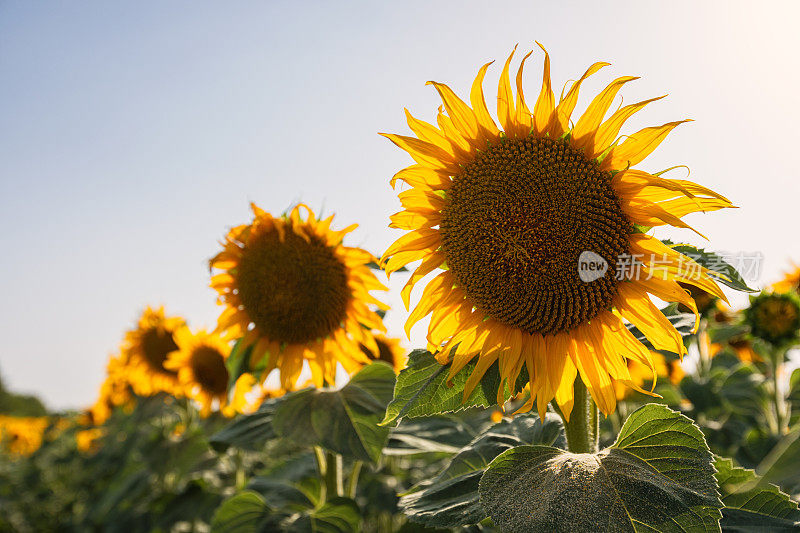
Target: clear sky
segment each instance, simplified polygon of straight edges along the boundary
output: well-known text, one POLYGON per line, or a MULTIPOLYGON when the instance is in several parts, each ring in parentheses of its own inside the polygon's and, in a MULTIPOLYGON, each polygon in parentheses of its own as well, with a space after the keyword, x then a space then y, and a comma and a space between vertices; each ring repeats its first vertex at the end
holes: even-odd
MULTIPOLYGON (((425 80, 443 81, 465 96, 478 67, 489 59, 503 60, 516 42, 527 51, 540 41, 550 50, 555 91, 598 59, 614 64, 582 86, 587 97, 619 74, 643 76, 624 90, 625 103, 667 93, 671 95, 641 112, 626 131, 689 117, 696 121, 679 127, 643 167, 651 172, 682 163, 690 167, 692 179, 728 195, 741 209, 693 216, 688 221, 702 228, 710 243, 686 233, 657 233, 728 252, 761 252, 765 256, 759 286, 773 281, 800 253, 798 238, 798 125, 800 121, 799 2, 492 2, 480 1, 343 2, 173 2, 0 2, 0 371, 11 389, 39 394, 51 408, 80 407, 93 402, 108 358, 145 304, 165 304, 168 312, 185 315, 193 327, 212 326, 220 310, 208 285, 207 262, 229 226, 249 221, 249 201, 277 213, 299 200, 337 214, 338 225, 361 224, 348 242, 380 253, 400 234, 386 225, 400 206, 387 180, 411 160, 376 132, 406 132, 403 106, 423 119, 434 120, 438 99, 425 80)), ((392 282, 390 331, 400 337, 406 315, 399 298, 402 275, 392 282)), ((529 59, 526 83, 530 95, 541 85, 541 52, 529 59)), ((499 65, 487 75, 486 94, 495 94, 499 65)), ((425 325, 416 326, 407 348, 422 342, 425 325)))

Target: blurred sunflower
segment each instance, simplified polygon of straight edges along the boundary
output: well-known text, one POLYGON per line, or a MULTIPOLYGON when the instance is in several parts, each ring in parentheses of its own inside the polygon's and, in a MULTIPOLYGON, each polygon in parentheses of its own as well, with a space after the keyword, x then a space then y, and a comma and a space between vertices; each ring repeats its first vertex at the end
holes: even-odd
POLYGON ((122 351, 128 358, 128 379, 136 394, 142 396, 150 396, 159 392, 176 393, 177 375, 175 371, 164 367, 168 354, 178 349, 173 334, 186 323, 181 317, 166 317, 163 306, 155 310, 148 306, 143 313, 139 320, 136 328, 128 331, 123 342, 122 351))
POLYGON ((754 336, 762 339, 775 346, 790 346, 800 342, 800 299, 795 293, 773 293, 764 292, 750 299, 750 305, 744 312, 745 320, 754 336))
POLYGON ((131 408, 135 402, 132 386, 129 380, 129 375, 134 373, 130 371, 128 352, 123 352, 118 356, 109 358, 106 369, 106 377, 101 385, 97 401, 86 413, 91 422, 96 425, 102 425, 109 418, 115 407, 131 408))
POLYGON ((223 412, 226 416, 233 416, 236 414, 250 414, 256 411, 266 399, 281 397, 287 392, 280 388, 272 388, 268 387, 263 383, 259 384, 255 376, 249 373, 243 373, 237 380, 234 386, 233 398, 223 412))
POLYGON ((43 435, 48 425, 48 421, 47 417, 17 417, 0 415, 0 444, 11 456, 27 456, 33 453, 40 448, 43 439, 43 435))
POLYGON ((772 285, 772 290, 776 292, 782 292, 780 293, 789 292, 800 293, 800 266, 793 263, 791 270, 785 274, 783 279, 772 285))
POLYGON ((230 345, 217 334, 210 334, 203 330, 193 334, 188 327, 183 327, 174 334, 179 349, 171 352, 164 366, 177 373, 179 385, 184 395, 197 401, 201 407, 201 416, 206 417, 210 414, 215 400, 219 403, 219 408, 223 411, 227 403, 229 374, 225 363, 230 353, 230 345))
POLYGON ((416 137, 384 134, 418 163, 398 172, 390 182, 403 181, 412 187, 398 195, 404 210, 391 216, 391 226, 409 231, 385 252, 381 262, 390 273, 411 262, 422 260, 401 292, 407 308, 412 287, 443 264, 446 269, 429 281, 406 325, 407 331, 425 315, 432 314, 428 331, 429 349, 438 351, 439 363, 451 361, 450 378, 478 355, 478 362, 468 381, 463 395, 468 396, 489 367, 498 359, 501 376, 514 384, 524 364, 530 377, 531 399, 522 409, 531 409, 535 397, 542 416, 553 397, 568 417, 573 405, 573 383, 578 373, 602 412, 609 413, 615 409, 615 381, 635 387, 624 360, 634 359, 656 372, 649 350, 629 333, 622 320, 635 324, 657 349, 685 354, 681 336, 649 298, 651 294, 665 301, 682 303, 698 314, 693 300, 676 282, 685 282, 725 299, 708 270, 643 231, 643 227, 667 225, 689 228, 680 218, 689 213, 731 207, 731 202, 713 191, 689 181, 667 179, 631 168, 644 160, 681 121, 643 129, 619 143, 619 131, 625 121, 656 98, 621 107, 603 120, 621 86, 637 78, 618 77, 593 99, 585 113, 572 125, 571 118, 582 82, 608 63, 595 63, 556 103, 551 86, 549 57, 545 51, 543 85, 532 109, 523 94, 522 75, 526 55, 516 75, 516 97, 508 78, 513 51, 502 70, 496 107, 501 130, 489 114, 481 86, 489 63, 481 67, 470 91, 470 107, 446 85, 430 81, 444 101, 437 118, 438 127, 405 114, 416 137), (599 276, 582 281, 578 261, 595 264, 599 276), (644 257, 657 260, 641 265, 632 259, 644 257))
POLYGON ((762 361, 762 357, 755 351, 750 340, 742 337, 738 337, 725 343, 710 343, 709 353, 712 358, 727 348, 729 348, 740 361, 747 362, 758 362, 762 361))
POLYGON ((407 356, 405 351, 400 344, 400 339, 394 338, 390 338, 382 334, 377 334, 375 337, 377 347, 377 351, 370 350, 364 345, 360 346, 362 352, 372 359, 379 360, 389 363, 394 368, 395 373, 399 373, 405 366, 407 361, 407 356))
POLYGON ((98 449, 98 440, 105 434, 105 430, 102 428, 90 428, 76 432, 76 444, 79 451, 86 453, 92 453, 98 449))
POLYGON ((226 332, 228 338, 241 338, 245 346, 254 346, 252 362, 268 356, 266 372, 279 368, 281 388, 292 391, 296 386, 304 361, 308 362, 314 386, 334 385, 337 361, 349 374, 371 361, 359 348, 360 343, 374 351, 378 349, 371 330, 385 331, 380 316, 369 308, 370 304, 382 309, 388 308, 368 293, 372 290, 387 290, 367 265, 375 260, 371 254, 359 248, 345 247, 342 243, 344 236, 358 225, 335 231, 330 228, 333 216, 318 221, 308 206, 298 205, 285 217, 274 217, 253 204, 254 220, 249 224, 233 228, 227 235, 223 250, 210 261, 210 267, 224 271, 212 277, 211 286, 219 292, 219 301, 228 307, 219 317, 217 330, 226 332), (305 219, 301 217, 301 207, 306 211, 305 219))

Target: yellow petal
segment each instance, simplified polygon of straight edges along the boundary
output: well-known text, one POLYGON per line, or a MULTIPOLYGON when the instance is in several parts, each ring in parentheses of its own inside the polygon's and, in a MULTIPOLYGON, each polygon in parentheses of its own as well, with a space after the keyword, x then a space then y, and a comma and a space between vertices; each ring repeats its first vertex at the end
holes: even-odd
POLYGON ((555 101, 551 85, 550 72, 550 60, 548 52, 538 41, 537 43, 544 52, 545 56, 542 87, 534 109, 534 121, 536 133, 543 133, 549 131, 551 126, 551 122, 554 118, 555 101))
POLYGON ((476 140, 478 133, 478 122, 471 108, 465 103, 446 85, 431 81, 426 83, 433 85, 441 97, 448 114, 451 119, 457 128, 467 140, 476 140))
POLYGON ((434 170, 443 170, 455 175, 460 169, 459 168, 452 156, 442 149, 435 145, 415 138, 400 135, 380 133, 385 137, 392 141, 395 145, 409 153, 414 160, 418 163, 434 170))
POLYGON ((616 138, 621 128, 628 119, 651 102, 659 100, 667 96, 665 95, 622 107, 617 111, 607 120, 600 125, 594 139, 594 150, 591 156, 594 158, 600 156, 611 144, 616 138))
POLYGON ((482 85, 487 69, 494 62, 488 62, 480 68, 471 88, 470 99, 473 110, 484 139, 492 140, 497 139, 499 135, 499 131, 487 108, 486 102, 484 96, 482 85))
POLYGON ((517 47, 517 45, 509 56, 502 71, 498 87, 497 110, 498 119, 502 127, 508 135, 513 135, 516 129, 516 123, 514 119, 516 114, 514 106, 514 97, 512 93, 509 77, 509 66, 517 47))
POLYGON ((638 79, 637 77, 623 76, 613 81, 599 94, 594 98, 576 124, 572 131, 573 145, 579 149, 584 150, 588 153, 592 152, 594 136, 605 115, 613 101, 617 93, 625 83, 638 79))
POLYGON ((660 144, 670 131, 682 123, 689 122, 689 120, 683 120, 668 123, 661 126, 645 128, 627 138, 624 142, 612 148, 601 164, 601 169, 605 170, 620 169, 636 165, 647 157, 660 144))
POLYGON ((569 131, 570 127, 569 122, 573 111, 578 101, 579 91, 582 82, 590 76, 597 72, 602 68, 609 65, 609 63, 601 62, 597 62, 588 68, 582 77, 572 85, 566 96, 561 100, 556 108, 556 120, 553 131, 553 136, 558 137, 569 131))
POLYGON ((447 175, 422 165, 413 165, 402 170, 395 174, 389 183, 394 189, 397 179, 405 182, 412 187, 431 190, 444 190, 449 188, 452 184, 452 179, 447 175))
POLYGON ((520 138, 524 138, 528 136, 533 126, 533 118, 531 112, 526 104, 524 96, 522 79, 525 62, 532 53, 532 51, 523 57, 516 76, 516 86, 517 90, 516 101, 516 135, 520 138))

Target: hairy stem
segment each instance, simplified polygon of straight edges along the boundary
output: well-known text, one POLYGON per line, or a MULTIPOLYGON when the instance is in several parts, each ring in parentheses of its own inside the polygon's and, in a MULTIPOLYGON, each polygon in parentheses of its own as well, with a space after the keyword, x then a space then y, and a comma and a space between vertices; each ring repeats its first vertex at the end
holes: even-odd
POLYGON ((568 447, 572 453, 597 453, 599 445, 599 421, 598 410, 580 376, 574 382, 574 405, 568 422, 563 415, 568 447))

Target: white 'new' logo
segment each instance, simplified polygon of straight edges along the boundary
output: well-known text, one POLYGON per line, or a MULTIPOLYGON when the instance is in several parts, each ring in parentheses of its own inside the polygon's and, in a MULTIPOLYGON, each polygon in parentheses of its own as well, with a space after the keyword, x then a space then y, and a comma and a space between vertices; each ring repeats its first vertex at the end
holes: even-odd
POLYGON ((594 281, 603 277, 606 273, 608 269, 608 263, 603 257, 591 251, 583 251, 580 255, 578 261, 578 273, 581 280, 587 283, 594 281))

